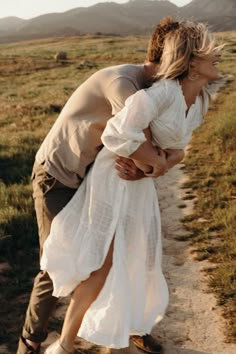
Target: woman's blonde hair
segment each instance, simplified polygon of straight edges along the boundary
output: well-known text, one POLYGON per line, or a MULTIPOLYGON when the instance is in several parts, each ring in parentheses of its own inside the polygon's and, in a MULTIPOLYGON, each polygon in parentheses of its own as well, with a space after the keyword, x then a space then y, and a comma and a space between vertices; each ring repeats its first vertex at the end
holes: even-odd
POLYGON ((219 47, 215 47, 215 41, 213 37, 209 32, 207 25, 190 21, 181 21, 175 29, 166 34, 163 44, 163 51, 159 69, 154 79, 156 80, 161 79, 179 79, 188 76, 191 61, 194 57, 205 58, 219 47))

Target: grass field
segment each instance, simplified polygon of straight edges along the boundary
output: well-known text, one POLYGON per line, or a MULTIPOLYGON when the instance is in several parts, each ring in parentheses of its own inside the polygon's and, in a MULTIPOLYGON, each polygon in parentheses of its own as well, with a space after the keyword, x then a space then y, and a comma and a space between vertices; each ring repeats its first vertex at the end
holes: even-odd
MULTIPOLYGON (((0 262, 11 265, 0 274, 0 298, 1 302, 0 317, 0 343, 8 343, 10 350, 14 348, 23 322, 34 275, 38 272, 38 249, 37 230, 31 194, 30 176, 35 153, 44 137, 55 120, 64 104, 76 87, 95 71, 103 67, 127 62, 140 63, 144 61, 147 44, 147 37, 116 37, 88 36, 42 40, 0 45, 0 97, 1 101, 0 122, 0 262), (68 62, 61 63, 54 60, 55 53, 62 50, 68 53, 68 62)), ((190 185, 193 189, 192 197, 196 199, 194 214, 184 220, 196 249, 196 255, 199 260, 207 258, 216 265, 210 273, 210 285, 217 295, 229 324, 226 331, 230 340, 236 339, 235 311, 236 280, 235 267, 236 248, 235 233, 235 197, 236 175, 235 171, 236 101, 236 81, 232 79, 212 106, 205 124, 195 135, 192 144, 192 151, 186 159, 186 169, 191 176, 190 185)), ((236 33, 227 33, 220 36, 229 43, 224 53, 224 61, 221 65, 224 73, 235 75, 236 69, 234 64, 236 49, 236 33)))

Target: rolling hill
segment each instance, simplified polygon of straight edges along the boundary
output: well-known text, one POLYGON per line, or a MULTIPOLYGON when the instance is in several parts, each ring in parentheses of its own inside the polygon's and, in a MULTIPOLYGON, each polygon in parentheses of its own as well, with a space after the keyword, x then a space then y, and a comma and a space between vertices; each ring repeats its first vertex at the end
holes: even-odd
POLYGON ((28 20, 24 20, 16 17, 9 17, 0 19, 0 42, 9 42, 29 39, 76 35, 101 33, 119 35, 142 34, 150 33, 154 27, 163 16, 175 16, 180 19, 191 18, 209 23, 214 31, 227 31, 236 29, 236 0, 194 0, 186 6, 179 7, 166 0, 131 0, 123 4, 112 3, 101 3, 85 8, 77 8, 61 13, 52 13, 39 16, 28 20))

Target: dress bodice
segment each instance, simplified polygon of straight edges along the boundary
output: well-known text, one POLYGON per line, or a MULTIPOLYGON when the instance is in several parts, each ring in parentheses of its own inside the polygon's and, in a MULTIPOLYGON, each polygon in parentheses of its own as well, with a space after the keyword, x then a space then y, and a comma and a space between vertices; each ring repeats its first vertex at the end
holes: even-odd
MULTIPOLYGON (((187 107, 184 96, 182 92, 182 89, 178 81, 170 80, 165 80, 165 90, 164 94, 166 95, 166 107, 163 107, 162 111, 158 112, 159 99, 156 95, 160 95, 160 91, 156 89, 159 84, 162 85, 162 82, 153 85, 152 89, 148 92, 152 97, 154 108, 157 113, 155 118, 150 122, 150 126, 152 133, 154 143, 164 149, 167 148, 179 148, 183 149, 187 145, 191 138, 193 130, 197 128, 202 123, 203 115, 203 109, 202 98, 198 96, 194 104, 189 109, 187 113, 187 107)), ((163 102, 165 98, 163 97, 163 102)))
POLYGON ((108 121, 102 137, 103 144, 111 151, 122 156, 130 156, 146 139, 143 130, 150 125, 154 144, 159 146, 164 149, 168 148, 173 149, 183 149, 188 143, 191 138, 192 132, 196 128, 202 123, 208 102, 206 96, 204 104, 202 97, 198 96, 195 102, 190 108, 187 113, 187 107, 180 83, 176 80, 160 80, 147 89, 141 90, 136 93, 127 99, 124 107, 121 111, 108 121))

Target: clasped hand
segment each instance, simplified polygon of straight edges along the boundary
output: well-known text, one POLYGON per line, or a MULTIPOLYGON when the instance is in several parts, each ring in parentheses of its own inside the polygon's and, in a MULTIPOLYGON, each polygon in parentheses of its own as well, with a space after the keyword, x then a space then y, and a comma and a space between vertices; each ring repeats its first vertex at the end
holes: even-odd
POLYGON ((138 180, 146 176, 149 177, 158 177, 164 175, 168 170, 166 155, 165 151, 159 148, 157 148, 158 162, 159 163, 152 166, 148 165, 147 165, 139 161, 135 160, 135 163, 132 159, 119 156, 116 160, 116 163, 115 168, 117 169, 119 177, 126 180, 138 180))

